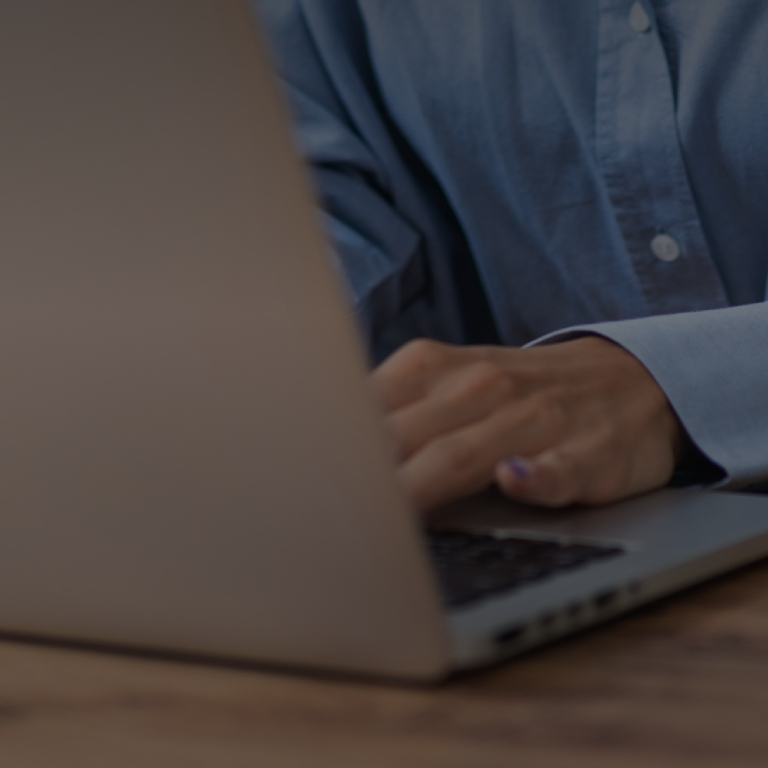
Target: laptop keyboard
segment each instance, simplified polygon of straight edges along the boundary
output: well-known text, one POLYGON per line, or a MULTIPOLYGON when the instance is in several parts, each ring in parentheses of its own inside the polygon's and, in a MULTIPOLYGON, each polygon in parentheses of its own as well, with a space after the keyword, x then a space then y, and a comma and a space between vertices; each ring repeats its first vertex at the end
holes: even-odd
POLYGON ((426 534, 428 543, 437 572, 443 599, 448 607, 462 607, 488 597, 515 590, 525 585, 542 581, 562 572, 576 569, 596 561, 609 559, 625 553, 622 547, 580 543, 565 543, 554 540, 540 540, 518 537, 502 537, 458 531, 446 531, 428 530, 426 534))

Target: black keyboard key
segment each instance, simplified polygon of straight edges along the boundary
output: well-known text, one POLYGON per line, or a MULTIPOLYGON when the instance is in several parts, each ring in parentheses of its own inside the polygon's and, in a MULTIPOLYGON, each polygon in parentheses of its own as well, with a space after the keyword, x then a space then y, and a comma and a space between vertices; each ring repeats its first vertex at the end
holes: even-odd
POLYGON ((451 607, 470 604, 488 596, 511 591, 524 585, 543 580, 563 571, 578 568, 593 562, 623 554, 622 547, 531 539, 520 537, 501 537, 457 531, 443 531, 429 530, 427 540, 437 572, 445 604, 451 607))

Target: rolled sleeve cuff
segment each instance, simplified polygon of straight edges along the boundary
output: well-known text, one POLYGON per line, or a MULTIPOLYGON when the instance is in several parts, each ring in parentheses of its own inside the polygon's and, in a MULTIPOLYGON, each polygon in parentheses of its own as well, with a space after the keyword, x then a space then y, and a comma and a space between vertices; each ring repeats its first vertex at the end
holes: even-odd
POLYGON ((599 335, 620 345, 642 362, 662 389, 694 444, 705 457, 723 470, 725 477, 712 485, 738 489, 765 482, 768 477, 768 304, 763 303, 731 308, 576 326, 551 333, 532 342, 526 346, 556 343, 589 334, 599 335))

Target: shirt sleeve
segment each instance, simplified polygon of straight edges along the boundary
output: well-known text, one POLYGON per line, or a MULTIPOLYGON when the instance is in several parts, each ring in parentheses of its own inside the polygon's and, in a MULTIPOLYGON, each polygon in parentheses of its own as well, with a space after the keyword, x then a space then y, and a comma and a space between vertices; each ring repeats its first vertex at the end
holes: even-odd
POLYGON ((299 0, 251 0, 254 12, 265 28, 275 63, 292 113, 296 142, 300 153, 309 164, 334 258, 349 288, 349 294, 374 360, 380 360, 410 338, 425 336, 460 343, 464 335, 451 299, 456 293, 430 262, 446 261, 447 234, 441 242, 440 228, 427 200, 429 183, 418 176, 417 161, 407 156, 407 147, 396 132, 379 95, 366 46, 366 31, 353 3, 304 4, 299 0))
POLYGON ((768 477, 768 302, 736 307, 571 327, 540 338, 531 344, 554 343, 587 334, 598 334, 622 346, 642 362, 661 387, 696 447, 724 471, 724 478, 716 485, 736 489, 764 484, 768 477))

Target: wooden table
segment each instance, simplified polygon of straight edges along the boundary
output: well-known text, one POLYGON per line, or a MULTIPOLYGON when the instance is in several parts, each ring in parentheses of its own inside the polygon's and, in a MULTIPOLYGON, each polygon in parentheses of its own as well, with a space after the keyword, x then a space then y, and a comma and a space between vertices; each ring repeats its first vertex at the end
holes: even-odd
POLYGON ((465 768, 549 766, 587 768, 768 766, 768 564, 763 563, 666 601, 606 626, 494 669, 462 678, 435 689, 407 688, 169 661, 8 641, 0 643, 0 765, 4 767, 151 768, 246 767, 465 768))

